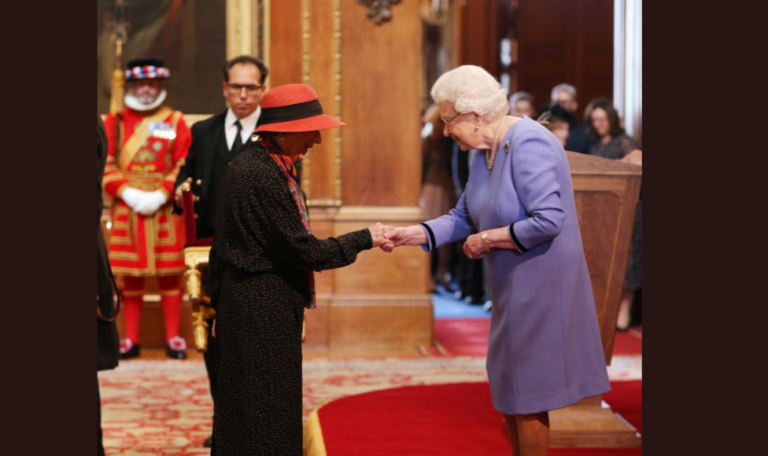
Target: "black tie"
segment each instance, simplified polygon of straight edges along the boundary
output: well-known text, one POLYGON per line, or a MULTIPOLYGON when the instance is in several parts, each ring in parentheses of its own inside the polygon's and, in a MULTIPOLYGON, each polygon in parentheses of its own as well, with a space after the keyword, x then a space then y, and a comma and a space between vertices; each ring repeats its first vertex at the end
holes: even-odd
POLYGON ((239 120, 234 123, 237 127, 237 131, 235 140, 232 147, 230 151, 230 157, 234 158, 238 154, 243 145, 241 136, 242 126, 239 120))

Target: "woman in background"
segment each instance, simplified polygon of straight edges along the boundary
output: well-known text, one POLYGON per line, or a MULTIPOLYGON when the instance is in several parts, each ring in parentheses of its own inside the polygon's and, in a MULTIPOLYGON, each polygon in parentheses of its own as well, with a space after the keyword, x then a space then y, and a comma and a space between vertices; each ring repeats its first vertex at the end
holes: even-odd
MULTIPOLYGON (((610 99, 603 97, 594 100, 588 105, 585 114, 588 133, 592 139, 590 155, 616 160, 636 165, 642 166, 642 153, 636 141, 627 135, 620 125, 618 114, 610 99)), ((642 192, 637 205, 624 288, 620 305, 617 326, 618 331, 627 331, 630 326, 630 310, 635 293, 642 288, 642 192)))
POLYGON ((569 120, 570 114, 559 105, 557 104, 550 106, 546 105, 542 107, 535 113, 534 118, 541 123, 556 136, 564 148, 567 142, 570 133, 569 128, 569 120))
MULTIPOLYGON (((423 156, 422 189, 420 205, 428 219, 436 218, 445 213, 455 206, 457 200, 454 188, 451 172, 451 151, 453 144, 452 140, 443 136, 442 132, 444 125, 440 117, 439 105, 433 104, 426 111, 423 117, 425 126, 423 133, 422 152, 423 156)), ((443 246, 436 250, 432 256, 432 280, 430 285, 432 291, 436 291, 436 284, 440 284, 445 290, 450 292, 454 291, 446 279, 453 258, 454 246, 443 246)))

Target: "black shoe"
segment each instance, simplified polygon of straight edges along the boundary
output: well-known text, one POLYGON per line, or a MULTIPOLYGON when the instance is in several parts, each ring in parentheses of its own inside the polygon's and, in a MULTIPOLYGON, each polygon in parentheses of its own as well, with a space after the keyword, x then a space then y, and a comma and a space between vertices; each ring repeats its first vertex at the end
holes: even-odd
POLYGON ((186 359, 187 357, 186 352, 183 350, 179 350, 175 349, 170 346, 166 346, 166 351, 167 357, 171 358, 172 359, 186 359))
POLYGON ((187 357, 185 350, 187 349, 186 343, 183 339, 178 336, 176 336, 169 340, 166 349, 167 356, 172 359, 186 359, 187 357))
POLYGON ((203 445, 206 448, 211 448, 212 446, 212 435, 207 438, 206 439, 203 445))
POLYGON ((140 356, 140 344, 132 344, 129 338, 124 340, 120 341, 120 359, 126 359, 135 358, 140 356))
POLYGON ((438 281, 437 284, 441 286, 445 291, 446 292, 450 294, 454 294, 457 290, 452 287, 451 284, 445 281, 438 281))

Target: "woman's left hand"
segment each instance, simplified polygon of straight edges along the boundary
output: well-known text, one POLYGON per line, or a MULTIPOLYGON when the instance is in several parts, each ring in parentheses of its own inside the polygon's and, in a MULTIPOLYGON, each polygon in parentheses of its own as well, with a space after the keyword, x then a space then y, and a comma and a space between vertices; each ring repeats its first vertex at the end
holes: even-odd
POLYGON ((468 237, 464 245, 463 249, 466 256, 471 259, 478 259, 483 258, 489 251, 484 247, 486 246, 481 237, 483 233, 489 234, 486 240, 489 250, 513 250, 518 249, 511 240, 508 227, 497 228, 474 234, 468 237))
POLYGON ((480 259, 487 253, 483 244, 481 237, 481 233, 477 233, 469 236, 466 241, 463 247, 464 254, 471 259, 480 259))

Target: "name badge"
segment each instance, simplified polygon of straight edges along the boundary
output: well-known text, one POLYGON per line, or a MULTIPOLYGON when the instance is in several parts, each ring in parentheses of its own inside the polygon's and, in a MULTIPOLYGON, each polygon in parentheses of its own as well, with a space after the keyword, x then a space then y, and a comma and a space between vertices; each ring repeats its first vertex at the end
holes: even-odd
POLYGON ((176 133, 171 123, 163 122, 149 122, 149 136, 152 137, 161 139, 172 140, 176 138, 176 133))

